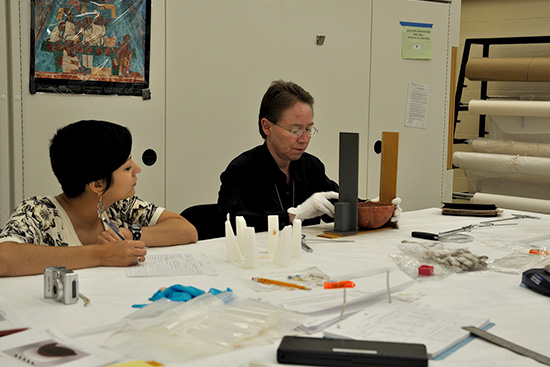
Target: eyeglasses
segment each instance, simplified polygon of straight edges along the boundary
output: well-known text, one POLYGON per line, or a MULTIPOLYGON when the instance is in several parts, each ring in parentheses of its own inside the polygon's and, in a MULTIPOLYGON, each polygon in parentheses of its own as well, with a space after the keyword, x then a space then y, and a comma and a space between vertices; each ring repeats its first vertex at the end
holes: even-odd
POLYGON ((287 131, 292 135, 297 138, 301 137, 305 132, 308 137, 312 137, 314 136, 318 133, 318 129, 314 126, 309 127, 311 128, 306 128, 305 130, 301 129, 288 129, 281 126, 276 123, 271 122, 275 125, 287 131))

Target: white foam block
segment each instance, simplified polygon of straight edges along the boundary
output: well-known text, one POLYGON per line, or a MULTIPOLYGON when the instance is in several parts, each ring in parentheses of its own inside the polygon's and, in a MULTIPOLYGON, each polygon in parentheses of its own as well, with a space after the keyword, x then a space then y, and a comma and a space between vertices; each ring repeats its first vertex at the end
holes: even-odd
POLYGON ((272 215, 268 216, 268 253, 270 254, 274 254, 277 247, 277 245, 279 238, 279 217, 276 215, 272 215))
POLYGON ((291 258, 300 258, 301 256, 301 245, 302 225, 302 221, 299 219, 294 219, 292 227, 291 246, 290 245, 291 251, 291 258))
POLYGON ((227 257, 227 261, 242 261, 242 254, 240 249, 229 219, 225 223, 226 247, 227 257))
POLYGON ((290 261, 291 253, 291 248, 290 250, 292 231, 292 226, 289 225, 284 227, 280 234, 278 244, 273 259, 273 264, 278 266, 285 267, 289 265, 290 261))
POLYGON ((243 229, 246 228, 246 222, 243 216, 238 216, 235 218, 236 228, 236 236, 237 242, 241 250, 242 253, 243 251, 243 247, 242 243, 243 239, 243 229))
POLYGON ((242 229, 242 246, 244 258, 244 266, 247 268, 256 268, 259 266, 258 255, 255 232, 253 227, 246 227, 242 229))

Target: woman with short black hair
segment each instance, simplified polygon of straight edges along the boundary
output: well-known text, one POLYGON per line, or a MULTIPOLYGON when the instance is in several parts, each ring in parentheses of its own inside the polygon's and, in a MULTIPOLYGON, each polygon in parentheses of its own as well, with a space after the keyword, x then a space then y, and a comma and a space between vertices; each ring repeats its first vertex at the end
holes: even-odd
POLYGON ((23 201, 14 211, 0 234, 0 276, 13 276, 39 274, 48 266, 63 266, 69 269, 75 269, 99 266, 131 266, 146 260, 146 247, 186 244, 198 241, 196 229, 185 218, 134 196, 137 176, 141 169, 131 156, 132 136, 127 128, 110 122, 93 120, 83 120, 68 125, 58 130, 50 143, 50 159, 53 171, 62 187, 63 192, 56 196, 34 196, 23 201))

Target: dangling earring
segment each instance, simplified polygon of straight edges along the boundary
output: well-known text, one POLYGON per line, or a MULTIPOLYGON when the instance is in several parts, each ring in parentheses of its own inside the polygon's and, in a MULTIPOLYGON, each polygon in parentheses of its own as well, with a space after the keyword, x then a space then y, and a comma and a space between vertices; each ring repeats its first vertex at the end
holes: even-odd
POLYGON ((102 200, 102 194, 98 195, 98 197, 99 200, 97 206, 97 210, 98 216, 101 220, 102 219, 104 210, 104 204, 102 200))

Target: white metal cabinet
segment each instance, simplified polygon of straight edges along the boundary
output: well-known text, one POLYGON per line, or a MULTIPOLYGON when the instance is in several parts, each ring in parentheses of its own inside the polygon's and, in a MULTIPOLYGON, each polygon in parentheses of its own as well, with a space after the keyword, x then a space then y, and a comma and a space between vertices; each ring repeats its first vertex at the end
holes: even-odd
POLYGON ((282 5, 281 50, 281 78, 299 83, 315 97, 314 120, 320 132, 311 141, 307 151, 322 159, 329 177, 338 182, 339 148, 339 132, 356 132, 360 134, 359 197, 366 197, 368 126, 370 65, 371 1, 357 0, 334 1, 330 0, 309 0, 305 1, 283 0, 282 5), (317 45, 317 35, 325 37, 323 45, 317 45))
MULTIPOLYGON (((10 178, 11 174, 10 162, 11 158, 10 145, 10 138, 9 119, 11 107, 10 102, 12 95, 9 90, 8 65, 8 35, 6 26, 0 26, 0 121, 0 229, 10 214, 10 209, 13 205, 11 201, 10 195, 12 184, 10 178)), ((7 13, 6 0, 0 0, 0 24, 5 25, 8 19, 7 13)))
POLYGON ((450 50, 451 44, 451 3, 399 0, 374 0, 373 3, 370 96, 368 166, 368 190, 371 196, 377 195, 379 188, 380 156, 374 153, 373 148, 375 142, 380 139, 382 131, 395 131, 400 133, 397 184, 397 195, 403 199, 403 209, 410 210, 440 206, 441 201, 450 200, 452 191, 450 178, 451 172, 446 172, 446 151, 449 99, 450 50), (402 42, 402 27, 399 21, 433 24, 432 33, 432 58, 428 60, 410 60, 401 58, 402 42), (426 128, 404 127, 409 82, 429 85, 430 89, 427 115, 426 128))
MULTIPOLYGON (((315 121, 321 132, 312 142, 307 150, 320 157, 325 162, 329 176, 338 181, 338 132, 343 130, 362 131, 366 133, 368 106, 369 35, 370 1, 354 0, 333 1, 243 0, 229 2, 224 0, 190 1, 172 0, 167 2, 167 196, 167 207, 180 211, 191 205, 216 201, 220 183, 219 176, 231 159, 246 150, 263 142, 258 131, 258 112, 261 99, 270 82, 280 78, 297 82, 315 97, 315 121), (327 37, 323 46, 316 45, 316 34, 323 34, 327 37)), ((363 168, 362 181, 366 181, 366 172, 363 168)))
POLYGON ((359 195, 371 198, 378 195, 380 171, 380 156, 374 153, 372 147, 383 131, 400 131, 399 182, 397 194, 403 198, 403 207, 409 210, 439 205, 445 195, 447 175, 444 164, 446 131, 444 127, 448 102, 450 3, 397 0, 346 0, 342 1, 322 0, 237 0, 229 2, 221 0, 193 1, 170 0, 167 4, 167 206, 176 212, 191 205, 216 201, 219 187, 219 175, 236 155, 262 142, 257 130, 257 115, 261 98, 271 81, 278 78, 295 81, 312 93, 316 100, 314 119, 321 133, 312 140, 308 151, 318 156, 325 163, 329 177, 338 180, 338 132, 343 131, 359 132, 361 145, 359 195), (401 60, 401 29, 399 20, 434 23, 434 58, 428 61, 401 60), (408 81, 431 84, 428 128, 424 130, 403 127, 408 81), (324 45, 316 45, 316 35, 326 36, 324 45))

